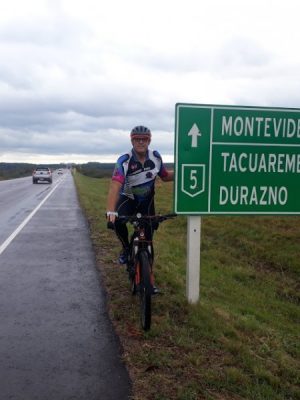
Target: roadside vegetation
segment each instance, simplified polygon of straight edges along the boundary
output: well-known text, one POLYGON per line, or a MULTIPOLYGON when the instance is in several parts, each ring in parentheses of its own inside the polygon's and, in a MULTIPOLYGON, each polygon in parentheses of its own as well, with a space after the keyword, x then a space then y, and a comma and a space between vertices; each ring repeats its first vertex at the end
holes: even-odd
MULTIPOLYGON (((187 400, 214 399, 293 400, 300 399, 299 303, 300 239, 300 217, 251 217, 211 216, 202 218, 200 303, 196 305, 188 305, 185 294, 186 258, 186 218, 182 216, 161 225, 155 236, 155 269, 156 283, 163 293, 154 298, 152 329, 145 334, 140 328, 137 299, 130 294, 128 279, 124 267, 117 263, 120 246, 112 231, 107 230, 104 215, 109 178, 99 179, 87 177, 75 171, 74 176, 81 204, 88 220, 98 265, 107 293, 107 303, 111 319, 119 336, 123 349, 123 357, 132 379, 135 400, 187 400)), ((172 183, 157 184, 157 213, 172 212, 172 183)))
POLYGON ((7 163, 1 162, 0 165, 0 180, 4 180, 13 179, 24 177, 32 175, 33 171, 37 166, 43 167, 48 167, 52 169, 52 170, 60 168, 66 168, 66 164, 42 164, 18 163, 7 163))
POLYGON ((0 163, 0 180, 4 180, 17 178, 21 177, 30 176, 35 166, 34 164, 22 163, 0 163))
POLYGON ((107 163, 103 164, 98 162, 87 162, 89 163, 78 165, 76 167, 77 171, 84 175, 95 178, 99 178, 110 177, 114 168, 114 164, 107 163))

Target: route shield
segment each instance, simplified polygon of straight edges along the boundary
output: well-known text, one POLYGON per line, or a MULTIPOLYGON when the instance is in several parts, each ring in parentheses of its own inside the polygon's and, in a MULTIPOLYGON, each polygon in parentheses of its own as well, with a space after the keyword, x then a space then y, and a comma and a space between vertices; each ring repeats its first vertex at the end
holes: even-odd
POLYGON ((205 164, 182 164, 182 191, 192 198, 204 192, 205 188, 205 164))

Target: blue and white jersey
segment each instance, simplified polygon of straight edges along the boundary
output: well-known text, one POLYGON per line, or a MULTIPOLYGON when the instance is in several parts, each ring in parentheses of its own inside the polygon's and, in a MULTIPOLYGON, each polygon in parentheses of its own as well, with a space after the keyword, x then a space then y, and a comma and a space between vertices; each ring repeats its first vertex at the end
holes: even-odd
POLYGON ((124 154, 118 158, 112 178, 122 184, 121 193, 129 198, 141 201, 152 198, 154 194, 154 187, 156 176, 165 177, 169 174, 168 173, 164 166, 162 159, 158 151, 148 149, 146 157, 146 160, 143 165, 138 159, 133 149, 128 153, 124 154))

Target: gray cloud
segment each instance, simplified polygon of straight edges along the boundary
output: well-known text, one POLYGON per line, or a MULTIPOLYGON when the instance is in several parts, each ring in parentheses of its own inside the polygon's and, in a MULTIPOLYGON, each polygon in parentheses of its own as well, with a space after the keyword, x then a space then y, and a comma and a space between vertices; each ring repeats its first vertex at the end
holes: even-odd
POLYGON ((36 157, 56 157, 59 162, 71 157, 88 160, 113 159, 130 147, 129 130, 137 124, 147 124, 153 131, 153 144, 162 154, 172 158, 174 142, 174 111, 176 102, 231 104, 297 107, 300 99, 299 58, 295 49, 285 37, 291 39, 290 25, 277 34, 279 22, 284 23, 281 5, 273 4, 271 20, 265 18, 267 10, 261 7, 259 15, 254 4, 246 8, 230 1, 225 5, 215 0, 204 5, 190 0, 185 6, 172 3, 155 3, 160 12, 152 5, 147 8, 148 18, 143 26, 136 24, 145 13, 137 2, 130 0, 129 5, 119 4, 116 10, 113 4, 104 5, 91 0, 82 8, 65 0, 50 2, 42 1, 37 4, 26 2, 24 12, 14 13, 15 4, 12 0, 9 16, 1 15, 0 34, 0 161, 16 161, 23 155, 31 161, 36 157))

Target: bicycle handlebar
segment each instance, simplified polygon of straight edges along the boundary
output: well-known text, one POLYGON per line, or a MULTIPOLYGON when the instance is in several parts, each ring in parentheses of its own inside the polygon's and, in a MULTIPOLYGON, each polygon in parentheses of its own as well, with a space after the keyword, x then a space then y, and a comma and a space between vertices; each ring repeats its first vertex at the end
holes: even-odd
MULTIPOLYGON (((177 214, 173 213, 161 215, 142 215, 138 213, 138 214, 130 216, 122 215, 118 216, 117 219, 126 222, 132 223, 140 221, 145 221, 150 222, 150 221, 159 223, 164 221, 168 219, 173 219, 171 218, 177 217, 177 214)), ((115 226, 114 223, 110 222, 107 222, 107 228, 110 229, 114 230, 115 226)))
POLYGON ((177 216, 177 214, 151 215, 145 215, 137 214, 135 215, 130 216, 122 215, 118 216, 117 219, 120 220, 132 223, 134 222, 143 221, 147 221, 152 222, 150 221, 157 222, 162 222, 168 219, 169 219, 173 218, 177 216))

